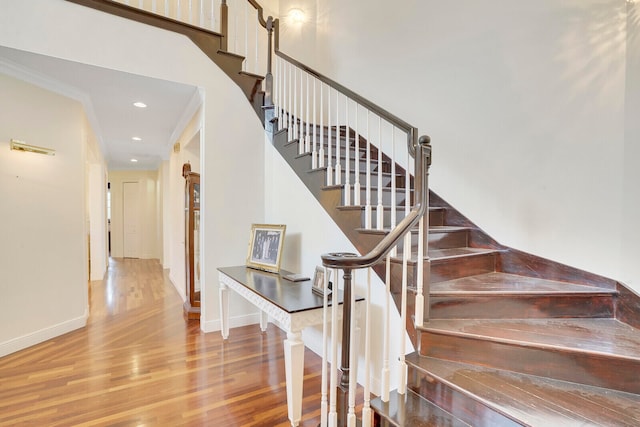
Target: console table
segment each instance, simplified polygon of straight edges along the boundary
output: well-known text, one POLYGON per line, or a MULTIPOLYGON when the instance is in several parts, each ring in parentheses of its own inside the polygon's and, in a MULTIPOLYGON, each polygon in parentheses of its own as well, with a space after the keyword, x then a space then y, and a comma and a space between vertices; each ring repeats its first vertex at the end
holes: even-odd
MULTIPOLYGON (((288 416, 293 426, 298 426, 301 418, 304 358, 304 346, 301 333, 303 328, 323 323, 323 298, 313 293, 311 281, 291 282, 282 277, 290 272, 270 273, 241 266, 219 268, 221 325, 221 334, 225 340, 229 335, 229 319, 228 289, 232 290, 243 297, 261 310, 260 321, 260 329, 265 332, 269 316, 276 320, 279 327, 287 333, 287 337, 284 341, 284 347, 288 416)), ((342 303, 342 293, 338 292, 338 303, 342 303)))

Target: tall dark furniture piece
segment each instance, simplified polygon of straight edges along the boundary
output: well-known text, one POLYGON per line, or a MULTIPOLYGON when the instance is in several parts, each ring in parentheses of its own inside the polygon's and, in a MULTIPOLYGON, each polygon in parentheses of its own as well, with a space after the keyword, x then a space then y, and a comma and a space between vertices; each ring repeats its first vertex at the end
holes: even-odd
POLYGON ((201 307, 200 276, 200 240, 199 236, 200 224, 200 174, 191 171, 191 167, 189 163, 183 164, 183 176, 185 179, 185 255, 186 287, 186 300, 183 306, 185 319, 200 319, 201 307))

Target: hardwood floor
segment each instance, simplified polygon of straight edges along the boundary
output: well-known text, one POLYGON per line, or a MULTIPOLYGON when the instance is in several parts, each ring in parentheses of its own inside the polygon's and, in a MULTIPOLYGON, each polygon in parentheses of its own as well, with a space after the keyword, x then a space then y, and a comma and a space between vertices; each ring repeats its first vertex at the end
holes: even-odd
MULTIPOLYGON (((183 320, 182 301, 156 260, 111 259, 107 280, 90 283, 90 318, 86 327, 0 359, 0 426, 17 425, 40 426, 173 426, 180 425, 203 426, 288 426, 282 341, 286 335, 271 323, 263 335, 257 325, 233 329, 227 342, 223 341, 219 333, 202 334, 198 322, 183 320)), ((319 422, 321 358, 305 349, 305 372, 302 426, 316 426, 319 422)))

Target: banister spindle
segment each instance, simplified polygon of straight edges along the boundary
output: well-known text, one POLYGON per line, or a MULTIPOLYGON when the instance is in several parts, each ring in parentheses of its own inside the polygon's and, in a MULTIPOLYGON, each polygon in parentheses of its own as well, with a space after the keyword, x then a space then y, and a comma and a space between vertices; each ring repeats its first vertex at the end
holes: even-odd
POLYGON ((323 332, 322 355, 321 386, 321 416, 320 427, 327 427, 327 419, 328 403, 327 394, 328 372, 327 366, 328 360, 328 326, 329 322, 328 309, 328 281, 329 269, 324 268, 323 297, 323 332))
POLYGON ((372 417, 370 405, 370 372, 371 334, 371 280, 372 268, 367 268, 367 278, 365 296, 365 301, 366 305, 365 312, 365 352, 364 373, 365 371, 363 388, 364 402, 362 412, 362 427, 371 427, 371 417, 372 417))
MULTIPOLYGON (((332 354, 331 358, 330 387, 329 414, 328 419, 330 427, 337 427, 338 423, 337 412, 338 398, 337 394, 338 386, 338 350, 337 335, 338 322, 337 309, 338 305, 332 302, 331 311, 331 350, 332 354)), ((333 291, 337 294, 339 278, 338 275, 338 270, 333 270, 334 272, 335 282, 333 286, 333 291)))
POLYGON ((349 99, 345 94, 345 180, 343 192, 344 194, 344 206, 351 206, 351 195, 350 172, 350 152, 351 148, 350 137, 349 109, 349 99))
POLYGON ((336 89, 336 112, 335 133, 336 137, 335 138, 336 142, 335 147, 336 148, 335 153, 336 162, 335 167, 335 184, 339 186, 342 182, 342 175, 341 158, 340 137, 339 114, 339 100, 340 94, 336 89))
POLYGON ((384 402, 389 402, 390 394, 390 322, 391 292, 391 256, 387 254, 385 261, 385 287, 386 287, 383 318, 384 322, 383 353, 383 364, 381 378, 381 400, 384 402))
MULTIPOLYGON (((305 128, 305 152, 311 152, 310 127, 310 93, 309 78, 309 74, 305 72, 306 78, 306 102, 305 115, 306 119, 305 128)), ((313 158, 316 154, 311 154, 313 158)))
POLYGON ((369 129, 369 114, 370 112, 367 108, 366 115, 366 124, 365 128, 366 148, 366 168, 365 199, 365 229, 372 229, 372 220, 371 197, 371 143, 369 129))
POLYGON ((248 13, 248 3, 246 0, 242 3, 244 3, 244 51, 242 54, 245 58, 242 64, 242 71, 248 71, 248 62, 249 58, 248 49, 248 29, 249 25, 248 24, 249 20, 248 13))
MULTIPOLYGON (((376 211, 377 221, 376 226, 377 230, 383 230, 384 209, 383 202, 383 197, 382 164, 382 150, 383 146, 382 141, 382 118, 378 115, 378 148, 377 152, 378 162, 378 172, 377 176, 378 180, 377 185, 377 204, 376 211)), ((393 175, 392 180, 393 182, 393 175)))
MULTIPOLYGON (((334 175, 332 149, 332 141, 331 120, 332 116, 331 111, 331 88, 332 87, 328 86, 327 103, 327 115, 328 119, 327 128, 327 143, 328 147, 327 162, 328 162, 326 175, 327 179, 327 186, 333 185, 334 179, 334 175)), ((325 121, 321 120, 322 126, 324 129, 324 122, 325 121)), ((321 138, 323 146, 324 144, 324 140, 325 139, 321 138)), ((321 114, 323 114, 324 106, 321 110, 321 114)))
POLYGON ((358 120, 359 106, 357 102, 355 102, 354 132, 354 161, 355 165, 354 170, 354 199, 353 203, 357 206, 361 204, 360 197, 361 186, 360 181, 360 160, 361 162, 358 128, 358 120))
POLYGON ((317 126, 318 122, 317 111, 317 82, 314 76, 313 81, 313 125, 312 129, 313 141, 313 155, 312 160, 314 168, 324 167, 324 151, 321 137, 320 141, 321 141, 320 145, 318 148, 317 139, 317 135, 318 131, 317 126))
MULTIPOLYGON (((390 228, 397 226, 397 189, 396 166, 397 159, 396 156, 396 152, 395 135, 392 127, 391 140, 391 201, 390 224, 390 228)), ((394 255, 397 251, 397 246, 393 251, 394 255)))

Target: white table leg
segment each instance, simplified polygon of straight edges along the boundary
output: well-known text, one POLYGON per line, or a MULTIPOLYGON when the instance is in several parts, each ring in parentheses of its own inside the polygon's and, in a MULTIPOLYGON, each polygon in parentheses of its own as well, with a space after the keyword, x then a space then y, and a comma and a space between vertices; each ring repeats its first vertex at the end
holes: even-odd
POLYGON ((288 416, 292 426, 298 426, 301 419, 302 396, 303 392, 304 352, 304 344, 302 338, 301 331, 295 332, 287 332, 287 338, 284 342, 285 370, 288 412, 288 416))
POLYGON ((220 282, 219 293, 220 298, 219 298, 221 322, 221 332, 223 339, 227 339, 229 335, 229 323, 228 319, 229 313, 228 306, 229 308, 229 303, 228 298, 229 298, 227 285, 220 282))
POLYGON ((262 332, 266 332, 268 323, 268 315, 266 312, 262 311, 260 313, 260 328, 262 332))

